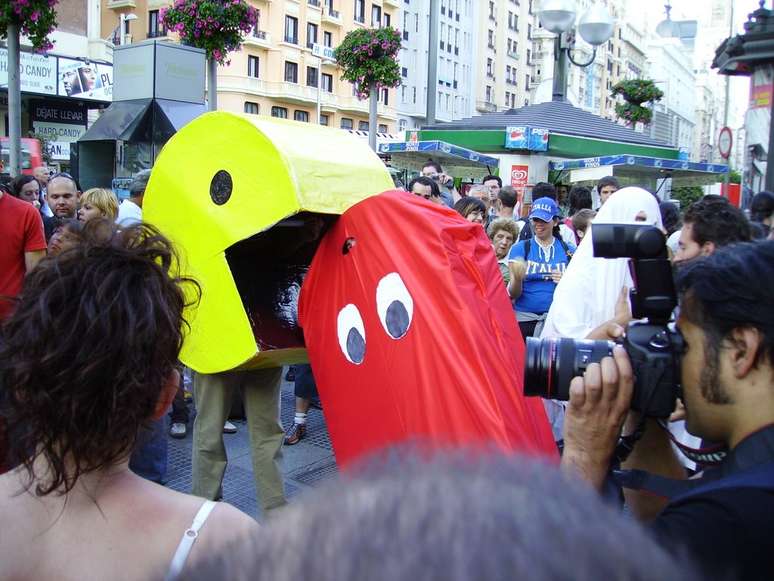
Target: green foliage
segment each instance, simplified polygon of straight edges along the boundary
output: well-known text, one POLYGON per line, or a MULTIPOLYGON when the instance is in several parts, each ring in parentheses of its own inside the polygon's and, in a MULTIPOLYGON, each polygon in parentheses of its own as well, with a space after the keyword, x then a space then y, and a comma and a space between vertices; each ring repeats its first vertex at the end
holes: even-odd
POLYGON ((731 170, 729 173, 729 183, 740 184, 741 182, 742 177, 741 173, 737 170, 731 170))
POLYGON ((15 24, 19 26, 21 34, 29 38, 36 52, 45 52, 54 47, 48 36, 57 26, 57 17, 55 8, 59 0, 0 0, 0 39, 7 38, 9 24, 15 24))
POLYGON ((682 187, 673 188, 671 192, 671 198, 680 202, 681 211, 683 211, 694 202, 700 199, 704 196, 704 192, 702 188, 698 186, 684 186, 682 187))
POLYGON ((644 79, 634 79, 632 80, 622 81, 613 86, 611 93, 613 97, 620 95, 624 98, 625 103, 617 103, 615 108, 617 116, 633 125, 640 121, 646 125, 652 121, 652 112, 650 108, 643 106, 643 103, 652 103, 661 100, 665 94, 650 80, 644 79))
POLYGON ((207 59, 213 59, 220 64, 226 64, 228 53, 239 49, 245 34, 249 33, 257 23, 258 12, 243 0, 175 0, 174 5, 166 10, 162 9, 161 18, 166 28, 179 34, 183 43, 206 50, 207 59))
POLYGON ((363 99, 368 98, 370 94, 370 86, 375 85, 377 89, 399 86, 401 79, 397 56, 401 46, 401 38, 399 33, 395 28, 387 27, 375 29, 358 28, 349 32, 341 43, 334 51, 334 56, 338 64, 343 68, 342 78, 351 82, 355 85, 358 98, 363 99))

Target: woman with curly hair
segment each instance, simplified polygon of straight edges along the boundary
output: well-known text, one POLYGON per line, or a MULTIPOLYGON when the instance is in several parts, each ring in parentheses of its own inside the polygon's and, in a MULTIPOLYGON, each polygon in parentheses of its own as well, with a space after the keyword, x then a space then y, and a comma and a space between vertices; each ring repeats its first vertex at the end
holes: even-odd
POLYGON ((147 425, 165 413, 180 383, 176 365, 185 329, 186 285, 198 290, 194 281, 176 278, 171 269, 175 259, 170 243, 150 226, 141 225, 118 232, 97 228, 98 236, 90 236, 88 224, 83 241, 55 257, 48 257, 27 275, 15 312, 2 328, 0 347, 0 383, 3 387, 3 413, 9 445, 6 465, 14 468, 0 476, 0 512, 3 522, 0 538, 0 579, 115 579, 175 578, 185 565, 255 527, 255 523, 235 508, 172 491, 133 474, 128 467, 129 455, 147 425))

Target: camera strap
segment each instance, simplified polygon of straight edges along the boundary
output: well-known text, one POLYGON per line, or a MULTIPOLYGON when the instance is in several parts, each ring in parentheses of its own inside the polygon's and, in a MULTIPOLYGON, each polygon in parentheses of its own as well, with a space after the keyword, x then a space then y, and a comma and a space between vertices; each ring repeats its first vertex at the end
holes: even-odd
POLYGON ((662 420, 657 423, 661 428, 665 430, 674 446, 687 458, 701 467, 711 467, 719 465, 725 458, 727 454, 727 447, 722 444, 709 444, 700 448, 692 448, 678 441, 669 429, 666 421, 662 420))

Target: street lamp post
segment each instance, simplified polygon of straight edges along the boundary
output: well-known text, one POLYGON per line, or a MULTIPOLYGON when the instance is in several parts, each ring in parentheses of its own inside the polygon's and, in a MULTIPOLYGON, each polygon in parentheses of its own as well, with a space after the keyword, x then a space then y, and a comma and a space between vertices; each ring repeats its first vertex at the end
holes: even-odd
POLYGON ((566 101, 567 83, 567 70, 570 63, 582 68, 590 66, 595 60, 597 47, 608 41, 612 36, 614 29, 614 23, 607 9, 601 4, 594 5, 582 15, 578 23, 577 30, 581 37, 593 47, 591 58, 585 63, 576 61, 572 54, 575 32, 574 27, 576 16, 576 5, 574 0, 543 0, 537 13, 542 26, 549 31, 557 35, 554 44, 554 64, 553 101, 566 101))
POLYGON ((137 15, 133 13, 125 14, 127 13, 120 13, 120 22, 119 45, 123 46, 127 43, 126 22, 137 20, 137 15))

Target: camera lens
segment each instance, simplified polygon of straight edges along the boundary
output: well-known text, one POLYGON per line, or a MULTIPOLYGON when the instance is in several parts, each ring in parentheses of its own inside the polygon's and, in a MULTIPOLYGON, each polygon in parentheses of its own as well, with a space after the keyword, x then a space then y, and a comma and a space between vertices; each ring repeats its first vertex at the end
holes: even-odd
POLYGON ((527 337, 527 347, 524 383, 524 394, 528 396, 538 396, 549 399, 568 400, 570 383, 573 378, 583 374, 590 363, 598 362, 604 357, 612 355, 614 343, 609 341, 596 341, 550 338, 541 340, 527 337))

